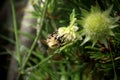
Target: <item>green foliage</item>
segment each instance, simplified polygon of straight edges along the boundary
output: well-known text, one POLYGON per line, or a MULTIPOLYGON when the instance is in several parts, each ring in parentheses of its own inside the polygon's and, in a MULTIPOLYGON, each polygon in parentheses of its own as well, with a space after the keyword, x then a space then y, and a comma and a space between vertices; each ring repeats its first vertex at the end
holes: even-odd
MULTIPOLYGON (((115 34, 115 36, 111 36, 111 35, 106 37, 105 35, 109 35, 110 34, 106 32, 108 28, 104 31, 103 29, 106 25, 102 26, 102 29, 101 29, 101 25, 104 24, 103 20, 98 21, 97 23, 100 23, 98 28, 102 30, 102 35, 99 36, 99 31, 95 33, 97 35, 93 36, 94 35, 90 36, 93 41, 95 37, 100 37, 96 39, 95 38, 95 42, 94 47, 91 47, 91 42, 87 40, 87 43, 81 46, 81 44, 84 40, 85 39, 84 30, 82 33, 83 26, 85 26, 78 22, 82 19, 83 15, 85 16, 90 14, 90 8, 93 14, 95 9, 99 12, 103 11, 107 9, 112 5, 115 5, 111 11, 111 12, 110 16, 108 16, 103 16, 108 18, 106 19, 112 19, 109 17, 111 16, 116 18, 116 16, 112 14, 116 13, 116 12, 120 14, 119 11, 120 2, 117 0, 108 0, 110 1, 104 0, 97 1, 91 0, 45 0, 45 2, 42 2, 42 0, 36 0, 34 1, 38 1, 33 4, 35 11, 36 12, 32 12, 33 16, 37 19, 41 19, 40 23, 39 21, 38 23, 40 28, 39 29, 32 46, 30 49, 23 50, 26 54, 27 53, 24 57, 24 58, 17 56, 18 57, 22 60, 23 59, 23 60, 19 67, 20 68, 20 72, 24 73, 23 77, 26 79, 33 80, 104 80, 108 80, 112 79, 117 80, 118 73, 116 70, 120 71, 119 67, 120 67, 117 63, 120 59, 119 57, 120 55, 120 50, 119 52, 120 46, 120 31, 117 29, 120 29, 120 25, 119 27, 112 29, 115 34), (55 49, 51 49, 47 46, 45 46, 46 48, 45 53, 39 48, 41 47, 35 46, 35 45, 39 38, 45 40, 50 33, 52 33, 58 29, 59 30, 61 26, 65 26, 69 25, 69 24, 73 26, 74 23, 77 24, 77 25, 79 29, 77 33, 80 38, 82 35, 82 40, 78 39, 75 39, 68 43, 60 47, 55 49), (104 36, 105 44, 100 42, 100 41, 104 36), (94 9, 92 7, 92 9, 89 7, 93 6, 97 6, 96 5, 100 7, 99 9, 94 7, 94 9), (115 75, 113 76, 109 75, 111 74, 115 75), (75 18, 75 22, 71 23, 73 22, 75 18)), ((111 22, 109 26, 116 22, 119 24, 119 21, 115 21, 115 22, 111 22)), ((95 28, 97 24, 92 24, 92 27, 95 26, 95 28)), ((95 18, 100 15, 95 16, 95 14, 92 15, 96 17, 95 18)), ((65 29, 69 30, 69 26, 65 29)), ((16 45, 18 46, 20 45, 16 42, 16 45)), ((87 21, 91 23, 89 23, 90 25, 93 22, 87 21)), ((16 35, 16 39, 17 41, 17 33, 16 35)), ((20 54, 19 50, 17 53, 20 54)), ((89 26, 90 29, 87 30, 89 30, 92 28, 90 27, 89 26)), ((91 32, 88 34, 87 35, 91 34, 91 32)), ((89 20, 91 20, 91 16, 89 20)), ((45 45, 47 44, 42 43, 45 45)), ((118 14, 117 17, 119 16, 118 14)), ((16 28, 15 31, 16 33, 16 28)), ((18 61, 19 63, 19 58, 18 61)))

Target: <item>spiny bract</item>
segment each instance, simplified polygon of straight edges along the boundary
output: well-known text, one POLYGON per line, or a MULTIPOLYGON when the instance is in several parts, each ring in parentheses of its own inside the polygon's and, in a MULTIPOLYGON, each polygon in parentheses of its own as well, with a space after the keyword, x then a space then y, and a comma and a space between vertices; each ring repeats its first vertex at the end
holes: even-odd
POLYGON ((107 10, 106 11, 102 11, 97 7, 92 7, 90 12, 88 12, 84 10, 83 14, 84 16, 81 21, 83 27, 82 34, 85 35, 85 38, 82 44, 80 45, 82 45, 89 41, 90 39, 93 43, 93 45, 92 45, 93 47, 98 40, 102 43, 107 47, 108 47, 107 44, 106 38, 109 36, 113 36, 114 35, 112 31, 112 29, 116 27, 118 25, 113 24, 118 20, 116 19, 111 17, 110 14, 112 7, 111 7, 107 10))

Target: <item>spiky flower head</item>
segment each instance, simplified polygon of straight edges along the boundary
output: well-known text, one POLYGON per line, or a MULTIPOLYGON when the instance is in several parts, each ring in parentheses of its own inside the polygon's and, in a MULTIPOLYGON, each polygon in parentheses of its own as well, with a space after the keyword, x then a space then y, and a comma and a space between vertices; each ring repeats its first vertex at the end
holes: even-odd
POLYGON ((107 47, 107 43, 106 39, 108 36, 112 36, 114 35, 112 31, 112 29, 116 27, 118 25, 115 25, 115 21, 116 23, 117 19, 111 17, 110 14, 112 7, 111 7, 107 10, 106 11, 102 11, 97 7, 91 7, 91 11, 89 12, 88 12, 84 10, 83 15, 84 13, 84 16, 81 21, 83 28, 83 35, 85 35, 85 38, 82 44, 80 45, 82 45, 89 41, 90 39, 93 43, 93 45, 92 45, 93 47, 98 40, 102 43, 107 47))

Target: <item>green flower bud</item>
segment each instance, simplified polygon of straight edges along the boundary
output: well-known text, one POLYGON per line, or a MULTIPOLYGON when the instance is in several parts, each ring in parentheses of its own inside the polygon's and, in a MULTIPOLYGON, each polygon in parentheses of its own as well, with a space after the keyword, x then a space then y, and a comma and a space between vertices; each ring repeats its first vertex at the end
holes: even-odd
POLYGON ((112 31, 112 29, 116 27, 117 26, 113 24, 118 20, 112 18, 110 15, 109 15, 112 8, 112 7, 105 11, 103 12, 99 10, 101 9, 94 7, 93 8, 92 6, 91 11, 90 13, 86 11, 86 15, 84 15, 84 17, 82 19, 83 32, 82 32, 84 36, 85 34, 85 38, 82 44, 80 45, 82 45, 89 41, 90 39, 93 43, 93 47, 98 40, 102 43, 107 47, 108 47, 107 44, 106 38, 109 36, 113 36, 114 35, 112 31))

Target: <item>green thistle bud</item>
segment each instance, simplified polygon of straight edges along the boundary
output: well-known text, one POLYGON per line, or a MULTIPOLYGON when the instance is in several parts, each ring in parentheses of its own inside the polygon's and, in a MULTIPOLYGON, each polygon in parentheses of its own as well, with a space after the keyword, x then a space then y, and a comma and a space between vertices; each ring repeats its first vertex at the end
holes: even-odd
POLYGON ((84 36, 85 34, 85 38, 82 44, 80 45, 82 45, 89 41, 90 39, 93 43, 93 45, 92 45, 93 47, 98 40, 102 43, 107 47, 108 47, 107 44, 106 38, 109 36, 113 36, 114 35, 112 31, 112 29, 116 27, 117 26, 113 24, 118 20, 112 18, 109 14, 110 14, 112 7, 105 11, 103 12, 99 10, 101 9, 94 7, 93 8, 92 6, 91 11, 90 13, 86 11, 84 16, 82 19, 83 33, 84 36))

